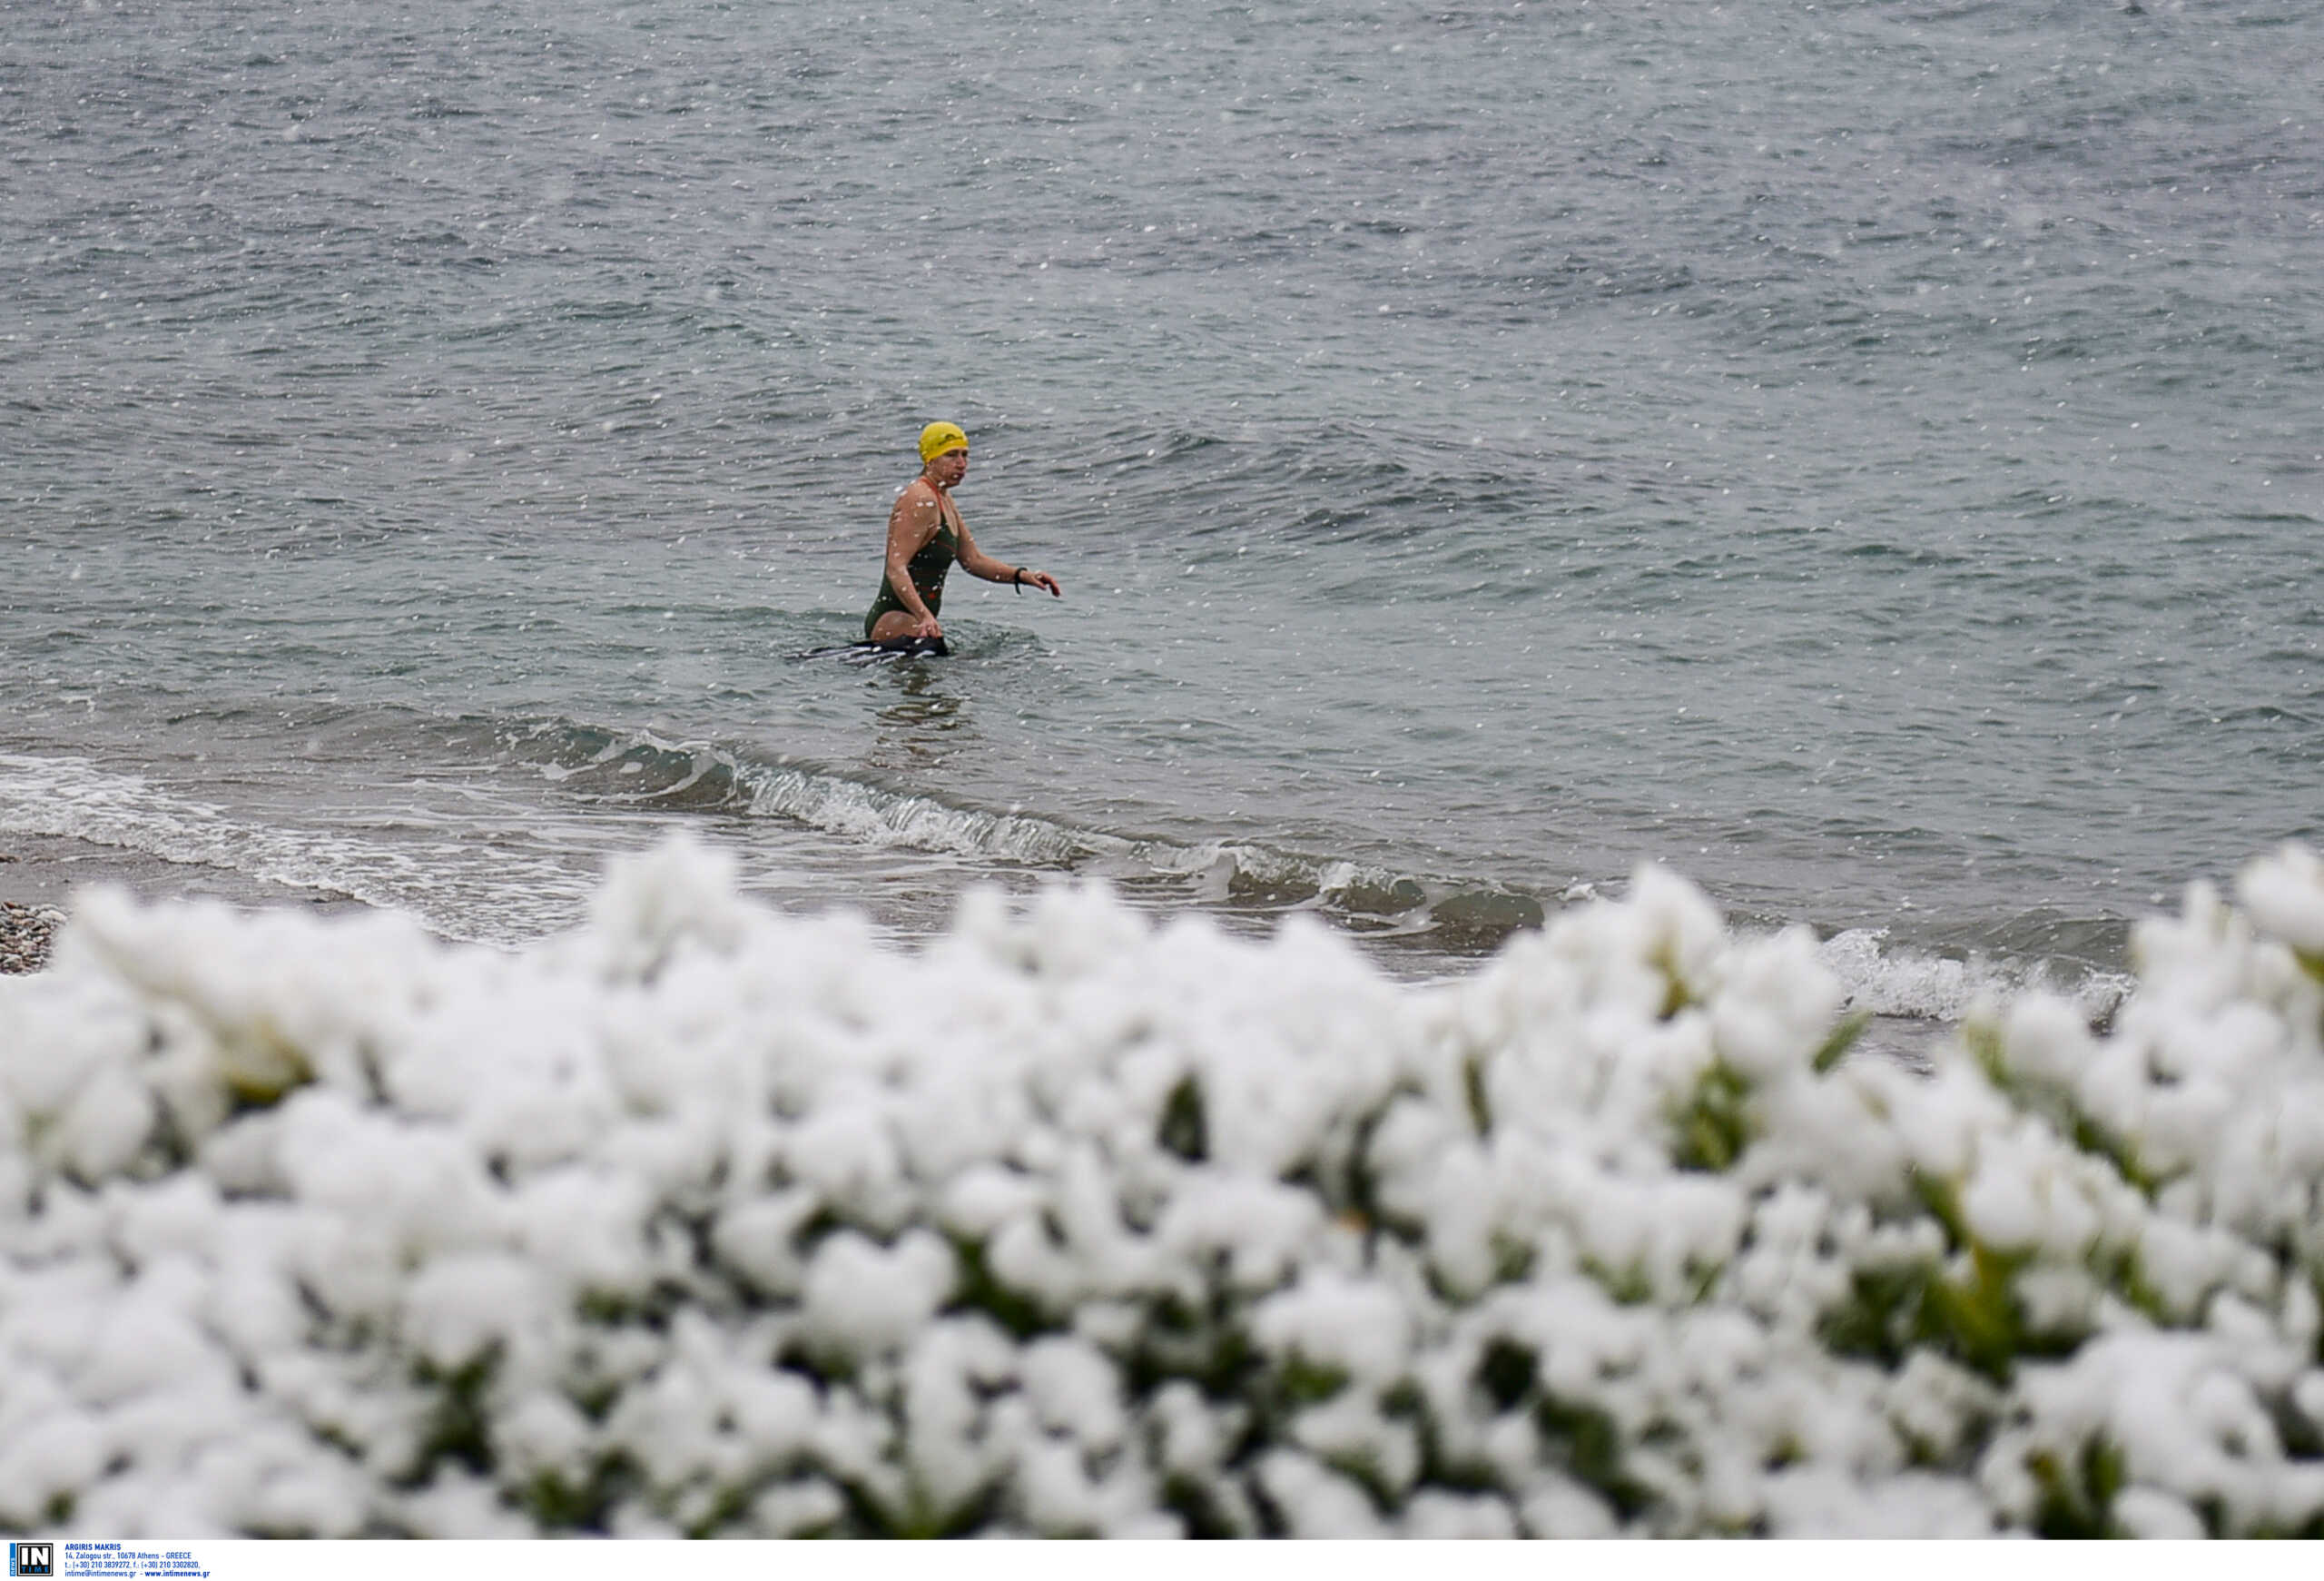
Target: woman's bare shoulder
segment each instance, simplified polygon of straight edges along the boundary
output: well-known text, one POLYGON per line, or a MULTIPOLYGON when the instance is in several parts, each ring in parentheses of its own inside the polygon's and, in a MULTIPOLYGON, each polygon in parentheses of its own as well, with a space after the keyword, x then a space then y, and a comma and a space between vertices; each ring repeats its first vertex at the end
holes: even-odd
POLYGON ((922 479, 915 478, 898 490, 891 514, 898 519, 941 518, 942 503, 938 492, 922 479))

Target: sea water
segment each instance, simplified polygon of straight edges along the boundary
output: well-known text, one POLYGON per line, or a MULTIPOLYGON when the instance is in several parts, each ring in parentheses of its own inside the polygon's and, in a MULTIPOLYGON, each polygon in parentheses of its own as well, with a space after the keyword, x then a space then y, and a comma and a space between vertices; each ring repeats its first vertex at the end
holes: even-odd
POLYGON ((958 7, 195 3, 21 8, 0 51, 0 833, 65 835, 353 894, 457 937, 513 944, 575 924, 605 860, 681 827, 737 858, 747 887, 793 910, 846 905, 925 937, 970 884, 1102 876, 1139 904, 1256 927, 1315 912, 1401 972, 1437 976, 1651 859, 1681 868, 1746 923, 1808 923, 1865 1004, 1943 1017, 1985 975, 2106 981, 2134 915, 2281 839, 2319 835, 2324 690, 2315 532, 2324 510, 2324 13, 2281 0, 2129 4, 1024 4, 958 7), (952 577, 946 660, 860 667, 794 657, 856 637, 918 428, 942 417, 973 436, 960 505, 980 547, 1061 580, 1061 602, 952 577))

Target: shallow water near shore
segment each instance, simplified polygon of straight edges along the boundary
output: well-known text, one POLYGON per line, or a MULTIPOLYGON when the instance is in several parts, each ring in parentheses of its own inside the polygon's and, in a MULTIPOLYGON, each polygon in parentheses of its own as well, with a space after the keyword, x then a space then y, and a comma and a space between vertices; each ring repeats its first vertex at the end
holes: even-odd
POLYGON ((0 834, 72 837, 409 909, 446 934, 510 944, 573 924, 606 859, 682 825, 740 858, 746 888, 795 908, 856 905, 908 937, 937 928, 968 884, 1102 875, 1139 903, 1262 929, 1290 911, 1324 915, 1400 974, 1442 975, 1651 859, 1697 877, 1748 928, 1807 923, 1862 1003, 1904 1019, 1953 1016, 1982 983, 2046 974, 2103 1005, 2133 916, 2280 839, 2319 835, 2323 319, 2311 259, 2324 222, 2324 18, 2291 6, 1679 8, 1590 6, 1026 8, 881 35, 808 7, 307 8, 282 18, 202 3, 146 15, 55 8, 20 18, 0 121, 14 198, 0 218, 0 649, 17 679, 0 725, 0 834), (1061 603, 955 578, 945 609, 956 658, 859 667, 793 657, 854 635, 913 432, 934 415, 962 421, 977 447, 960 504, 984 548, 1063 580, 1061 603))

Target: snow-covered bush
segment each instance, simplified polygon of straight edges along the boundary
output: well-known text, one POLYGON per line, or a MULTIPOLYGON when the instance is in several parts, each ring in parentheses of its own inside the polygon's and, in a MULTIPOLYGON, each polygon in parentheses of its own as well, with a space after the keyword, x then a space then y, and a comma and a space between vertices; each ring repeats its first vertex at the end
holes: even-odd
POLYGON ((1928 1073, 1846 1052, 1854 1026, 1805 932, 1741 941, 1683 881, 1643 869, 1626 899, 1567 913, 1454 986, 1399 988, 1318 927, 1252 945, 1190 919, 1157 930, 1101 890, 1057 888, 1020 910, 982 894, 921 954, 883 948, 861 923, 783 918, 740 901, 716 859, 680 844, 615 871, 587 930, 516 956, 441 946, 394 915, 326 920, 83 897, 51 971, 0 987, 0 1527, 109 1534, 935 1533, 1367 1535, 2257 1533, 2323 1531, 2324 865, 2289 850, 2246 873, 2240 914, 2201 886, 2136 937, 2142 987, 2102 1037, 2061 1001, 2033 994, 1973 1019, 1928 1073))

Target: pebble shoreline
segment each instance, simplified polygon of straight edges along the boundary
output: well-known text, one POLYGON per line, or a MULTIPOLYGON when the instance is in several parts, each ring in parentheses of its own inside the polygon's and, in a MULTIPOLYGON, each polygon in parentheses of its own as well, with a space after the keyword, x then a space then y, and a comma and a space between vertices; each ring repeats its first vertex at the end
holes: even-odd
POLYGON ((13 902, 0 901, 0 974, 22 974, 38 972, 47 964, 55 931, 64 920, 64 914, 54 907, 27 905, 13 902))

